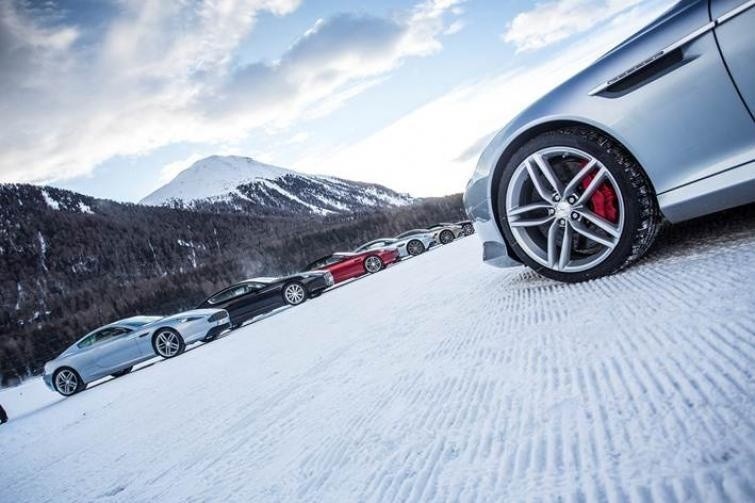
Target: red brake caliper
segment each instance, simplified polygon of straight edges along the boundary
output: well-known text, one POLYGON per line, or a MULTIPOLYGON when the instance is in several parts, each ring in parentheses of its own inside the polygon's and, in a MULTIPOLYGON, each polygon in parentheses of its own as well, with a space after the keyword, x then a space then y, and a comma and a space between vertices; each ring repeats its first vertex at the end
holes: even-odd
MULTIPOLYGON (((607 220, 613 223, 618 222, 618 213, 616 197, 616 193, 609 183, 605 182, 597 189, 591 198, 589 204, 590 208, 594 213, 607 220)), ((595 176, 591 174, 584 178, 581 185, 583 190, 587 188, 595 176)))

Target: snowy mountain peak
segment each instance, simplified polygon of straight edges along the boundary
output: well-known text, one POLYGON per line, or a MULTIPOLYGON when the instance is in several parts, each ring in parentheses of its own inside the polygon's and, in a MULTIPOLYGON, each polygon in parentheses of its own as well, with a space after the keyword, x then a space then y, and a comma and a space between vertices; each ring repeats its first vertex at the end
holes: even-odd
POLYGON ((199 200, 224 196, 235 192, 238 186, 258 180, 273 180, 296 172, 259 162, 251 158, 236 156, 219 156, 215 155, 200 160, 179 174, 170 182, 144 198, 140 203, 150 205, 162 205, 178 202, 188 203, 199 200))
POLYGON ((165 185, 142 200, 142 204, 160 206, 178 206, 188 208, 251 213, 302 214, 324 215, 357 212, 378 208, 401 206, 414 201, 410 196, 398 193, 379 185, 357 182, 322 176, 306 175, 287 169, 261 163, 250 158, 234 156, 212 156, 196 162, 165 185))

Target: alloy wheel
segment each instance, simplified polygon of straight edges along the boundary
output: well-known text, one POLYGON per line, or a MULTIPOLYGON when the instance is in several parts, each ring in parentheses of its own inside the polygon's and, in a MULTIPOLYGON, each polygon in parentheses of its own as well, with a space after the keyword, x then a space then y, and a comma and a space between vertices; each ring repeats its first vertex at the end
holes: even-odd
POLYGON ((166 358, 170 358, 177 355, 179 353, 181 346, 181 342, 178 335, 171 331, 165 330, 158 334, 155 341, 155 345, 157 350, 160 355, 166 358))
POLYGON ((56 389, 62 394, 66 396, 74 394, 79 387, 79 378, 74 371, 67 369, 63 369, 56 374, 55 381, 56 389))
POLYGON ((294 283, 289 285, 285 288, 284 295, 287 302, 292 305, 297 305, 303 302, 305 297, 305 291, 303 287, 298 284, 294 283))
POLYGON ((451 243, 454 239, 454 235, 452 231, 448 230, 445 230, 441 232, 440 236, 440 240, 443 245, 451 243))
POLYGON ((424 252, 424 246, 421 241, 415 240, 411 240, 407 245, 407 251, 411 256, 416 256, 424 252))
POLYGON ((521 249, 534 261, 550 269, 561 272, 579 272, 593 268, 605 260, 619 243, 624 227, 624 205, 620 187, 613 175, 599 160, 584 151, 570 147, 548 147, 532 154, 514 171, 506 192, 506 218, 511 231, 521 249))
POLYGON ((370 273, 375 273, 381 270, 382 266, 382 262, 379 258, 375 256, 371 256, 366 259, 365 264, 365 269, 370 273))

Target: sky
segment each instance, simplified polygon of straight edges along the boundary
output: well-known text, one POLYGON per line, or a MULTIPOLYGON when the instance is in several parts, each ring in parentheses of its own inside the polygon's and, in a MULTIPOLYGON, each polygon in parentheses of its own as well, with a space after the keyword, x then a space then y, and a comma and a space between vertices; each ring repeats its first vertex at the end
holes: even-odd
POLYGON ((204 156, 234 154, 304 172, 378 183, 415 196, 436 196, 461 192, 486 141, 521 110, 673 5, 673 0, 373 0, 369 2, 341 0, 0 0, 0 182, 48 184, 103 198, 137 202, 204 156))

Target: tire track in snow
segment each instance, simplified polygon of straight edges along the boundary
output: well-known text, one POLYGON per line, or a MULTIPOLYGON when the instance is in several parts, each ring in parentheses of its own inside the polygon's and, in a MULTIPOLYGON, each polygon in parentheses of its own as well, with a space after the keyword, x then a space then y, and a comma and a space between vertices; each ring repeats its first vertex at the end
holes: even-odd
POLYGON ((92 390, 4 426, 0 449, 15 460, 0 476, 0 485, 11 501, 100 498, 109 501, 437 501, 755 501, 755 337, 755 292, 750 281, 755 275, 755 218, 745 211, 738 226, 714 218, 670 231, 649 258, 617 276, 576 285, 557 284, 524 270, 500 271, 479 264, 479 243, 468 238, 251 325, 206 347, 92 390), (122 417, 138 417, 145 427, 113 431, 102 449, 103 436, 89 433, 122 417), (51 435, 44 428, 61 417, 66 426, 51 435), (93 477, 93 466, 119 468, 93 477), (88 464, 48 462, 86 458, 88 464))

